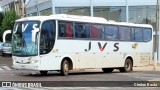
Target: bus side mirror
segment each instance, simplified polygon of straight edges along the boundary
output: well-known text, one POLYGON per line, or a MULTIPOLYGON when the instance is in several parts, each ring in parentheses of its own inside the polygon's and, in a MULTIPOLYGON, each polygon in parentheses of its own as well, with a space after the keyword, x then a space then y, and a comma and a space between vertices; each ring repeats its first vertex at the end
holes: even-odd
POLYGON ((32 30, 32 42, 35 42, 36 41, 37 33, 40 31, 39 28, 35 28, 37 29, 32 30))

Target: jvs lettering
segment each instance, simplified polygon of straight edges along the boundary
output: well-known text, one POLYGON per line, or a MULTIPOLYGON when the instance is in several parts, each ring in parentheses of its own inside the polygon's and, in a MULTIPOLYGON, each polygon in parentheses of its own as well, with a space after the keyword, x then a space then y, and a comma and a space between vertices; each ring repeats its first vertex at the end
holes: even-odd
POLYGON ((100 51, 103 51, 105 48, 107 44, 107 43, 104 44, 102 48, 101 42, 100 44, 98 41, 98 44, 100 51))
POLYGON ((119 43, 115 43, 114 45, 115 49, 112 51, 116 51, 115 52, 119 50, 119 46, 118 48, 119 43))
POLYGON ((88 49, 89 50, 85 49, 85 51, 90 51, 91 47, 91 42, 89 42, 88 49))
MULTIPOLYGON (((97 44, 99 48, 100 51, 104 51, 104 50, 107 45, 107 43, 101 44, 99 41, 97 44)), ((115 52, 119 50, 119 46, 118 48, 119 43, 114 43, 113 46, 114 46, 114 50, 113 51, 115 52)), ((86 51, 90 51, 92 47, 91 41, 90 43, 89 41, 88 47, 89 48, 84 50, 86 51)))

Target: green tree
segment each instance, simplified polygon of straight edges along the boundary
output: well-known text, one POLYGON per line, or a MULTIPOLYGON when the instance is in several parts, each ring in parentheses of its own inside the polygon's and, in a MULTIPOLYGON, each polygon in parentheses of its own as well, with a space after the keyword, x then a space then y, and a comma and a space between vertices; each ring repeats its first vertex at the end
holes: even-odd
MULTIPOLYGON (((12 30, 13 29, 15 20, 17 20, 19 18, 15 11, 13 10, 9 10, 11 11, 6 11, 4 15, 4 19, 3 19, 2 23, 1 27, 2 25, 1 29, 2 28, 0 32, 1 33, 2 33, 3 35, 4 31, 8 30, 12 30)), ((11 35, 7 35, 7 39, 6 37, 7 41, 11 41, 11 35)))
POLYGON ((3 19, 3 14, 4 13, 0 12, 0 27, 3 19))
POLYGON ((2 27, 2 25, 1 27, 4 16, 2 12, 0 12, 0 41, 2 41, 2 32, 1 34, 2 27))

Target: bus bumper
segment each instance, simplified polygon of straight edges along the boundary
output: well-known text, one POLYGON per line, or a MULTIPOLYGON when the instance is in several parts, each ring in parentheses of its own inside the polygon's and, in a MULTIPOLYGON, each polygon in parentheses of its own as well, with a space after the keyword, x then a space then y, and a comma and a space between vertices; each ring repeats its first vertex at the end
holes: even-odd
POLYGON ((13 61, 13 68, 21 70, 40 70, 40 59, 37 57, 26 57, 20 58, 22 57, 16 57, 14 56, 12 57, 13 61))
POLYGON ((40 67, 38 65, 34 64, 18 64, 14 63, 13 66, 13 68, 20 70, 40 70, 40 67))

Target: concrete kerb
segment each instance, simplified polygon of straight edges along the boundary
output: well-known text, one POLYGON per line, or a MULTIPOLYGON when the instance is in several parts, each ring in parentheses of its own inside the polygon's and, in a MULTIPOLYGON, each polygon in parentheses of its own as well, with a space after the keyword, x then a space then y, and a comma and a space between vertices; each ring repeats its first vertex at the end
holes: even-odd
MULTIPOLYGON (((156 67, 156 68, 155 70, 153 65, 149 65, 139 66, 135 66, 133 67, 133 71, 160 71, 160 65, 159 63, 156 67)), ((81 73, 81 71, 86 72, 84 71, 89 72, 98 72, 96 71, 101 72, 102 72, 102 69, 87 69, 83 70, 80 70, 81 73)), ((116 71, 117 71, 117 70, 116 69, 116 71)))
MULTIPOLYGON (((160 64, 158 64, 155 70, 153 66, 154 65, 149 65, 139 66, 133 67, 133 71, 160 71, 160 64)), ((71 72, 78 72, 76 73, 81 72, 103 72, 102 69, 83 69, 78 71, 76 70, 71 70, 71 72)), ((119 72, 119 70, 116 69, 114 70, 119 72)))
POLYGON ((160 65, 159 63, 156 67, 155 69, 153 65, 149 65, 141 66, 133 67, 133 71, 160 71, 160 65))

